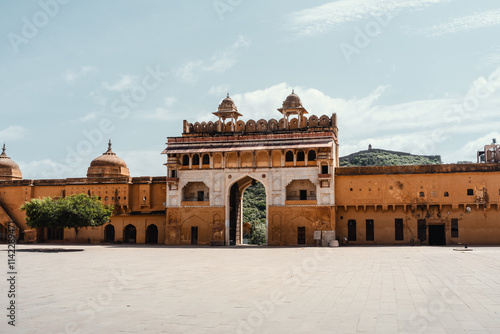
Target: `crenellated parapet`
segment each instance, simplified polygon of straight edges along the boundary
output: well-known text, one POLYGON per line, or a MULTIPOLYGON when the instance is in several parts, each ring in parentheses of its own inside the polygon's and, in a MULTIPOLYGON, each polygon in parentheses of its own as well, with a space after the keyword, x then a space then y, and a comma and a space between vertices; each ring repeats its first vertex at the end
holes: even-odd
POLYGON ((205 134, 213 135, 218 133, 223 134, 231 134, 238 133, 243 134, 268 133, 277 133, 295 131, 323 131, 326 129, 337 130, 337 120, 335 112, 331 117, 325 115, 319 116, 313 115, 308 118, 303 116, 301 120, 301 125, 298 124, 298 119, 294 118, 290 120, 287 125, 284 117, 278 120, 274 119, 267 120, 263 119, 256 121, 252 119, 245 122, 241 120, 234 123, 229 121, 222 128, 219 121, 213 122, 211 121, 190 123, 184 120, 184 130, 183 135, 192 136, 202 136, 205 134))
POLYGON ((337 134, 337 118, 335 113, 330 116, 324 115, 320 116, 312 115, 307 117, 307 112, 302 105, 298 96, 292 92, 283 103, 283 107, 278 109, 284 117, 277 119, 272 118, 268 120, 264 119, 255 120, 251 119, 246 122, 238 118, 242 116, 237 110, 232 99, 228 96, 222 101, 218 111, 213 114, 219 118, 217 121, 199 122, 191 123, 185 120, 183 126, 183 136, 211 136, 219 134, 223 135, 234 134, 258 134, 287 133, 296 131, 305 132, 310 132, 332 130, 337 134))

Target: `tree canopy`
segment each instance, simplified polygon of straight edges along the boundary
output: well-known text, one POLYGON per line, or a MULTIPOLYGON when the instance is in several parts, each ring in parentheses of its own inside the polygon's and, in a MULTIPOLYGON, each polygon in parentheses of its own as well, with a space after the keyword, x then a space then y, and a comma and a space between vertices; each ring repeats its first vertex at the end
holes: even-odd
POLYGON ((26 219, 27 225, 31 228, 42 228, 46 227, 59 228, 74 228, 77 232, 79 228, 91 226, 101 226, 109 221, 114 209, 111 205, 103 205, 99 198, 95 196, 91 197, 86 194, 77 194, 61 198, 53 198, 49 197, 32 199, 31 201, 25 203, 21 206, 21 210, 26 211, 26 219))
POLYGON ((266 196, 264 187, 259 181, 246 189, 243 194, 243 223, 249 223, 251 227, 250 235, 248 235, 250 244, 256 244, 261 245, 266 244, 266 196))

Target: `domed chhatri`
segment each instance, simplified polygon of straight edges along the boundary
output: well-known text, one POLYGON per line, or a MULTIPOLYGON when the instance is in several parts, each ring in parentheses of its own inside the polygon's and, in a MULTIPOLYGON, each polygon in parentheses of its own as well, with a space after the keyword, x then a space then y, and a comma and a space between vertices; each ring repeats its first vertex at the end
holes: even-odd
POLYGON ((221 112, 237 112, 237 108, 233 100, 230 98, 229 93, 228 93, 226 98, 223 100, 219 106, 218 111, 221 112))
POLYGON ((288 107, 288 108, 295 107, 302 107, 301 101, 299 97, 299 96, 294 93, 294 90, 291 91, 293 92, 289 95, 288 95, 286 99, 283 103, 283 108, 288 107))
POLYGON ((125 177, 129 177, 130 175, 129 170, 125 162, 115 154, 112 150, 111 139, 108 144, 108 150, 99 157, 93 160, 88 168, 87 177, 92 178, 102 178, 125 177))
POLYGON ((292 93, 283 101, 282 108, 279 108, 278 111, 283 114, 285 121, 286 127, 288 127, 289 121, 289 117, 292 115, 297 115, 299 129, 303 124, 303 115, 308 114, 307 110, 303 107, 300 99, 298 95, 294 93, 294 90, 292 90, 292 93))
POLYGON ((11 159, 11 158, 6 155, 6 148, 4 143, 2 150, 2 154, 0 156, 0 181, 7 181, 18 180, 22 179, 22 174, 18 164, 11 159))
POLYGON ((283 114, 306 114, 308 113, 304 107, 303 107, 300 99, 298 95, 296 95, 293 89, 290 95, 289 94, 283 103, 282 108, 277 109, 283 114))
POLYGON ((219 118, 219 131, 223 131, 221 129, 225 128, 226 119, 231 119, 231 127, 234 132, 235 129, 234 124, 242 114, 239 113, 236 106, 234 102, 230 97, 228 93, 226 98, 222 101, 217 110, 219 111, 212 113, 219 118))

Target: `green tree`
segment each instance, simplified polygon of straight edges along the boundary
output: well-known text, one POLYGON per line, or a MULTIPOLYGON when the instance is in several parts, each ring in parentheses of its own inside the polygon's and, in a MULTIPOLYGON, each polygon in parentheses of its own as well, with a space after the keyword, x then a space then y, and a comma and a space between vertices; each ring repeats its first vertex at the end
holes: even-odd
POLYGON ((243 196, 243 221, 251 224, 252 225, 259 222, 264 221, 265 223, 266 215, 266 200, 265 187, 259 182, 254 183, 256 184, 250 186, 244 191, 243 196))
POLYGON ((77 194, 61 198, 55 198, 48 197, 40 199, 37 198, 25 203, 21 206, 21 210, 26 211, 26 219, 27 225, 31 228, 43 228, 47 227, 58 228, 75 228, 76 234, 80 228, 92 226, 101 226, 109 221, 115 207, 108 205, 103 205, 99 198, 95 196, 91 197, 85 194, 77 194))
POLYGON ((253 223, 252 228, 251 237, 248 244, 265 245, 266 243, 266 228, 265 223, 259 222, 254 224, 253 223))

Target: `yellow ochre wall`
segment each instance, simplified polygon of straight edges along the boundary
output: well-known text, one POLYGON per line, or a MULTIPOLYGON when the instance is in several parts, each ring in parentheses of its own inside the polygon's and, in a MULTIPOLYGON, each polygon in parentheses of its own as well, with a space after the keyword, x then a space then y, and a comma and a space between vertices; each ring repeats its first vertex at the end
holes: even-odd
MULTIPOLYGON (((11 218, 25 234, 24 240, 28 242, 41 241, 46 241, 47 231, 40 231, 30 230, 25 221, 25 213, 18 208, 25 202, 34 198, 66 196, 81 193, 99 196, 104 204, 111 204, 115 206, 115 213, 111 218, 110 222, 115 228, 115 241, 123 243, 123 230, 126 225, 131 224, 135 226, 137 231, 137 243, 145 243, 145 232, 148 225, 155 224, 158 229, 158 243, 164 244, 165 226, 165 198, 166 186, 164 178, 147 178, 133 178, 130 183, 128 180, 107 181, 98 183, 85 183, 86 179, 38 180, 28 180, 5 182, 0 182, 0 204, 11 218)), ((104 226, 100 227, 92 227, 80 229, 77 235, 73 229, 64 229, 64 241, 79 243, 100 243, 104 241, 104 226)), ((0 221, 4 226, 8 221, 0 221)))
MULTIPOLYGON (((337 168, 335 180, 337 235, 340 241, 348 237, 348 220, 356 220, 357 240, 348 242, 352 244, 409 244, 412 239, 417 240, 417 223, 419 219, 425 219, 427 225, 445 225, 446 244, 500 244, 500 173, 498 164, 489 166, 484 165, 444 165, 429 167, 416 166, 392 167, 337 168), (404 240, 400 241, 395 240, 395 219, 404 219, 404 240), (374 219, 374 241, 366 241, 366 219, 374 219), (458 237, 451 238, 451 219, 458 219, 458 237)), ((427 234, 425 245, 430 240, 427 234)))

